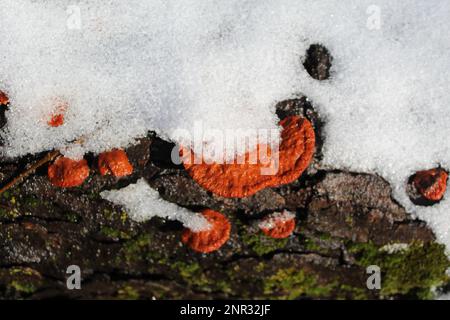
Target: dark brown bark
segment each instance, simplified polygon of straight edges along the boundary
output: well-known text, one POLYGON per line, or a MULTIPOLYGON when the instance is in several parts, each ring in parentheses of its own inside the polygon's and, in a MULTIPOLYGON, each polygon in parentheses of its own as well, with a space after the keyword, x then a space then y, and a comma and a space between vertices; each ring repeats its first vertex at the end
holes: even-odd
MULTIPOLYGON (((251 197, 243 199, 228 199, 211 195, 196 184, 182 168, 172 165, 168 156, 172 145, 153 137, 148 137, 127 151, 135 168, 132 176, 119 180, 109 176, 103 177, 96 172, 94 157, 88 157, 92 171, 90 177, 80 188, 62 189, 51 186, 46 177, 46 168, 42 168, 25 182, 5 193, 0 199, 0 298, 41 298, 58 297, 81 298, 209 298, 386 298, 428 297, 430 286, 443 284, 445 269, 448 265, 443 248, 434 242, 434 235, 424 223, 411 219, 402 207, 392 200, 389 184, 374 175, 319 170, 317 162, 298 180, 288 185, 263 190, 251 197), (130 221, 120 207, 114 206, 98 197, 101 190, 120 188, 135 181, 143 176, 165 199, 194 210, 207 207, 225 213, 232 222, 232 239, 217 252, 206 255, 195 253, 181 244, 180 239, 182 228, 180 224, 156 219, 140 224, 130 221), (298 224, 294 235, 285 240, 275 240, 264 237, 254 224, 258 219, 274 211, 284 209, 296 212, 298 224), (369 291, 366 286, 366 266, 370 264, 380 264, 383 277, 383 289, 369 291), (69 265, 79 265, 82 271, 82 290, 66 289, 66 270, 69 265), (404 251, 388 254, 383 246, 393 243, 405 243, 410 246, 404 251)), ((34 161, 30 157, 14 162, 1 164, 0 178, 5 183, 23 169, 22 163, 34 161)))

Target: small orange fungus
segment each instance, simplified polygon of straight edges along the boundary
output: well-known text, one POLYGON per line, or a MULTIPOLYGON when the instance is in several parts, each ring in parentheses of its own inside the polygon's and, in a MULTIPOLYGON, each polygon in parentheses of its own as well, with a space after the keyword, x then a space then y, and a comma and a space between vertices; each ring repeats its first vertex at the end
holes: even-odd
POLYGON ((224 197, 236 197, 240 198, 250 196, 262 189, 289 183, 298 178, 309 165, 313 157, 315 149, 315 134, 312 124, 305 118, 297 116, 290 116, 279 122, 283 129, 281 133, 281 141, 278 151, 273 151, 266 145, 259 144, 255 150, 244 155, 244 161, 239 162, 237 158, 231 163, 218 163, 208 164, 202 159, 198 159, 192 150, 182 148, 180 152, 184 167, 193 179, 205 189, 224 197), (266 159, 272 159, 272 161, 249 161, 255 159, 260 153, 260 148, 267 148, 266 159))
POLYGON ((417 191, 426 199, 430 201, 440 201, 443 197, 446 191, 448 175, 446 171, 440 168, 433 169, 420 171, 415 174, 413 178, 413 184, 417 191))
POLYGON ((9 99, 7 95, 2 91, 0 91, 0 105, 7 105, 9 103, 9 99))
POLYGON ((79 161, 73 160, 69 158, 63 157, 59 157, 53 164, 48 167, 48 176, 51 183, 56 186, 61 187, 73 187, 81 185, 84 181, 89 175, 89 168, 85 159, 79 161))
POLYGON ((289 237, 294 231, 296 225, 295 218, 294 214, 284 213, 277 213, 279 214, 274 214, 264 218, 260 224, 260 228, 264 234, 272 238, 281 239, 289 237))
POLYGON ((52 127, 58 127, 64 124, 64 116, 67 108, 67 104, 65 103, 60 103, 56 108, 47 124, 52 127))
POLYGON ((101 175, 111 174, 117 177, 121 177, 129 175, 133 172, 133 167, 130 163, 127 155, 124 150, 118 149, 113 149, 112 151, 106 152, 100 154, 98 160, 98 167, 101 175))
POLYGON ((203 253, 209 253, 217 250, 226 243, 230 236, 231 225, 228 219, 220 213, 209 209, 202 210, 202 215, 206 218, 211 225, 210 229, 205 231, 195 232, 187 228, 184 231, 182 235, 182 242, 194 250, 203 253))

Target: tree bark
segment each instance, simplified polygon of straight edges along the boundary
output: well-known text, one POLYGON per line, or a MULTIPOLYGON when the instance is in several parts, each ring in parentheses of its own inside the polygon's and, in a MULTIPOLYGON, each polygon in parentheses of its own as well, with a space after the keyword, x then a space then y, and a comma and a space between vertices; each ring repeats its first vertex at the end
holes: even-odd
MULTIPOLYGON (((96 170, 95 157, 88 156, 92 174, 81 187, 69 189, 55 188, 48 182, 45 167, 21 184, 3 194, 0 201, 0 298, 24 298, 35 299, 60 297, 95 299, 107 298, 206 299, 228 298, 313 299, 334 298, 345 299, 430 298, 430 287, 446 285, 445 271, 449 264, 442 246, 436 243, 434 235, 424 223, 411 219, 405 210, 391 198, 391 189, 383 179, 374 175, 322 170, 316 161, 300 179, 288 185, 263 190, 251 197, 240 199, 228 199, 215 196, 202 189, 187 175, 183 168, 172 165, 170 161, 171 145, 152 135, 126 150, 135 169, 133 175, 119 180, 110 176, 100 176, 96 170), (145 223, 134 223, 121 208, 100 199, 99 191, 123 187, 142 177, 166 199, 195 211, 206 207, 224 213, 232 223, 231 239, 217 252, 205 255, 194 252, 180 243, 182 225, 155 219, 145 223), (294 212, 298 218, 295 233, 288 239, 276 240, 265 237, 254 224, 260 218, 272 212, 285 209, 294 212), (82 275, 81 290, 69 290, 66 285, 69 265, 79 265, 82 275), (369 290, 366 285, 367 278, 366 267, 377 264, 381 270, 381 289, 369 290)), ((24 164, 38 159, 39 155, 1 164, 0 180, 4 184, 23 170, 24 164)))

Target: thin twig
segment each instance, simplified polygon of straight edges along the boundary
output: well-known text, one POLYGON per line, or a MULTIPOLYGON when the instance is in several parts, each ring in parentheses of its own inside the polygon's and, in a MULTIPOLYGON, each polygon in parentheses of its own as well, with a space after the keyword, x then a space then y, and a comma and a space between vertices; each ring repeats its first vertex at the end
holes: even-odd
POLYGON ((8 190, 19 183, 20 183, 25 179, 32 174, 40 167, 49 162, 53 160, 60 155, 60 151, 49 151, 44 157, 33 164, 8 183, 0 189, 0 194, 1 194, 8 190))

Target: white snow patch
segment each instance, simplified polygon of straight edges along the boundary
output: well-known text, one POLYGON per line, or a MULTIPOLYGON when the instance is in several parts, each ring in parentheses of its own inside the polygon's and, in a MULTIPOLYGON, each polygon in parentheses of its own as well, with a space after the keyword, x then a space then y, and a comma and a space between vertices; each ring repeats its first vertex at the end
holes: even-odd
MULTIPOLYGON (((434 230, 439 240, 450 248, 450 194, 438 205, 428 208, 415 207, 404 192, 407 179, 415 171, 440 166, 450 169, 450 92, 449 88, 450 70, 450 1, 332 0, 231 0, 227 1, 169 0, 108 0, 88 1, 0 0, 0 89, 8 92, 11 102, 6 131, 2 135, 6 142, 3 154, 11 157, 57 148, 75 158, 88 151, 98 152, 128 145, 149 130, 155 130, 161 137, 186 145, 191 141, 193 124, 197 121, 210 128, 235 131, 239 129, 276 128, 275 103, 302 93, 309 97, 326 122, 323 167, 378 173, 392 184, 395 198, 413 214, 426 221, 434 230), (301 64, 307 49, 313 43, 324 44, 334 56, 331 79, 321 82, 311 78, 301 64), (56 98, 68 101, 65 125, 50 129, 45 122, 54 107, 48 102, 56 98), (67 28, 69 4, 80 6, 81 30, 67 28), (71 149, 71 142, 81 137, 85 141, 71 149), (188 130, 179 136, 178 128, 188 130)), ((220 139, 203 137, 209 145, 221 144, 220 139)))
POLYGON ((443 300, 447 301, 450 300, 450 293, 436 293, 435 300, 443 300))
POLYGON ((210 229, 210 224, 200 213, 196 213, 184 208, 180 207, 161 198, 158 192, 150 187, 143 177, 135 183, 119 190, 104 191, 100 194, 102 198, 121 206, 125 208, 130 218, 135 221, 140 222, 146 221, 155 216, 172 220, 179 220, 185 227, 190 229, 195 232, 204 231, 210 229))
POLYGON ((258 222, 258 227, 261 228, 268 229, 272 229, 276 227, 278 221, 279 222, 283 222, 295 219, 295 214, 286 210, 283 210, 285 211, 272 213, 272 214, 258 222))
POLYGON ((380 248, 380 251, 383 251, 388 253, 389 254, 405 251, 409 248, 409 244, 405 243, 394 243, 386 245, 380 248))

